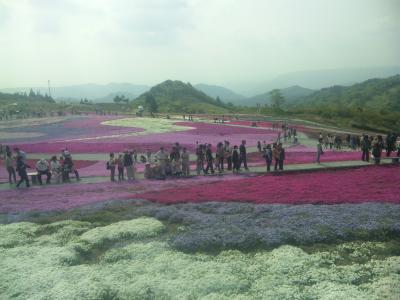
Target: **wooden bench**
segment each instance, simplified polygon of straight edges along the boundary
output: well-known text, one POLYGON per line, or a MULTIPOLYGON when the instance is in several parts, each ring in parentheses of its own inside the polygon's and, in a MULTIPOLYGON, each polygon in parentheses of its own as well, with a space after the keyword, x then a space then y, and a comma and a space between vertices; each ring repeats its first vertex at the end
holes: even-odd
POLYGON ((34 171, 35 172, 29 172, 27 173, 28 177, 31 177, 31 180, 32 184, 37 184, 38 182, 38 172, 34 171))

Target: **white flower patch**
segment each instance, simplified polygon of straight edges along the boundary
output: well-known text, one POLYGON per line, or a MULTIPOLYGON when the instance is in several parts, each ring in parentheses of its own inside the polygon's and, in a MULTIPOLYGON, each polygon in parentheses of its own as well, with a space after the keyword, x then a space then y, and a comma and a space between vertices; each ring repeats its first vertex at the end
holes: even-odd
POLYGON ((0 226, 0 237, 6 241, 0 250, 0 299, 144 299, 148 298, 163 299, 384 299, 395 299, 400 293, 400 257, 383 253, 386 248, 395 246, 397 242, 353 242, 327 246, 321 251, 314 248, 312 252, 307 252, 297 247, 285 245, 273 250, 257 250, 247 253, 236 250, 223 251, 218 254, 192 253, 183 253, 171 247, 166 240, 162 223, 152 218, 140 218, 99 227, 88 222, 66 221, 43 225, 28 223, 18 223, 0 226), (81 254, 72 249, 86 244, 91 251, 81 254), (19 237, 19 242, 9 237, 15 234, 19 237))

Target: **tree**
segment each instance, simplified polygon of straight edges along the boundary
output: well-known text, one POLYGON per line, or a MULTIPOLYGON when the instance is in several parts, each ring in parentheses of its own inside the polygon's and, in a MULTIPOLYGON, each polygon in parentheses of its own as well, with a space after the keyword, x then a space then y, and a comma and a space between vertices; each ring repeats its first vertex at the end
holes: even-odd
POLYGON ((29 97, 32 98, 36 97, 36 95, 32 88, 31 88, 29 93, 29 97))
POLYGON ((270 94, 271 102, 273 109, 277 111, 281 111, 282 109, 282 105, 283 105, 285 100, 281 93, 282 92, 278 89, 274 89, 268 94, 270 94))
POLYGON ((158 105, 153 95, 149 93, 149 94, 146 95, 145 102, 145 106, 147 110, 151 113, 155 113, 158 112, 158 105))
POLYGON ((119 95, 116 95, 113 100, 116 104, 117 103, 121 102, 122 99, 121 98, 119 95))

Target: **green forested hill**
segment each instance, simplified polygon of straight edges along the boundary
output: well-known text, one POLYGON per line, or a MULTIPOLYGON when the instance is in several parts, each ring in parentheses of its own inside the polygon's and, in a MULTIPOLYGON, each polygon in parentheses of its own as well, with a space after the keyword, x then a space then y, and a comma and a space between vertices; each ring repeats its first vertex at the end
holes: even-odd
POLYGON ((400 75, 395 76, 383 79, 372 79, 350 86, 335 86, 327 88, 324 88, 303 98, 299 106, 318 105, 325 105, 327 104, 331 106, 344 105, 347 107, 364 107, 379 109, 386 109, 400 111, 400 75))
MULTIPOLYGON (((286 88, 280 89, 280 91, 282 95, 285 99, 285 104, 287 104, 294 103, 300 99, 313 93, 315 91, 310 89, 299 86, 292 86, 286 88)), ((260 103, 263 107, 265 104, 270 105, 271 103, 271 91, 265 93, 248 98, 242 101, 242 105, 251 106, 255 106, 260 103)))
POLYGON ((289 111, 297 113, 320 115, 320 117, 333 120, 348 119, 350 126, 362 128, 386 130, 394 130, 398 131, 400 128, 400 75, 390 77, 381 79, 372 79, 350 86, 335 86, 322 89, 304 98, 291 106, 289 111))
POLYGON ((218 101, 208 96, 204 93, 196 89, 189 83, 186 84, 180 81, 167 80, 151 88, 148 92, 144 93, 132 102, 133 107, 136 107, 140 105, 147 106, 146 102, 146 98, 150 96, 154 98, 157 104, 158 111, 162 112, 189 113, 223 113, 229 111, 229 107, 221 101, 218 101))

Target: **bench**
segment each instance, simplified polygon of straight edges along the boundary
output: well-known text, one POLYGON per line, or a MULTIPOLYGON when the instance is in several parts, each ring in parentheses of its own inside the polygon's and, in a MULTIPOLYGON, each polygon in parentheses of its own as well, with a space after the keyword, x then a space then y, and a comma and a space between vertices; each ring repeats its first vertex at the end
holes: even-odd
POLYGON ((398 156, 394 157, 387 157, 384 159, 389 159, 393 162, 391 163, 399 163, 399 161, 400 157, 396 157, 398 156))
POLYGON ((395 156, 393 157, 382 157, 379 159, 384 160, 392 160, 390 161, 394 164, 398 164, 400 161, 400 157, 395 156))
POLYGON ((37 184, 38 182, 38 172, 34 171, 36 172, 29 172, 27 173, 28 177, 31 177, 31 180, 32 184, 37 184))

